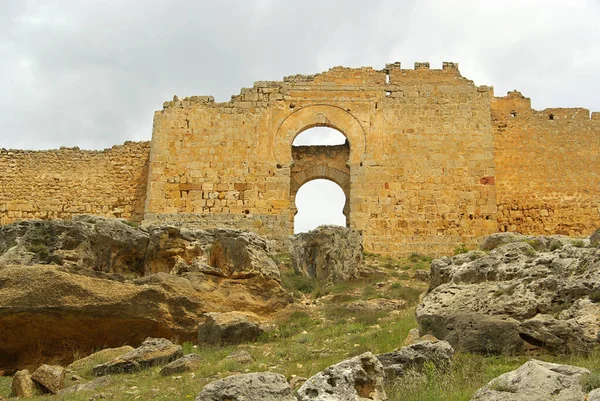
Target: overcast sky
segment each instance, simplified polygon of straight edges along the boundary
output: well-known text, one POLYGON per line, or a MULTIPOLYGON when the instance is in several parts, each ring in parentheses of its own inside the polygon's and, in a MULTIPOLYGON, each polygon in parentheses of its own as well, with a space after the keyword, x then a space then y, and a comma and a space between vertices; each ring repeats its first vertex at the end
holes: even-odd
POLYGON ((338 65, 354 67, 369 66, 380 69, 388 62, 401 61, 405 68, 412 68, 414 61, 429 61, 432 68, 441 68, 442 61, 458 62, 462 74, 479 85, 493 85, 498 96, 516 88, 532 99, 534 108, 559 107, 583 107, 600 112, 600 0, 572 1, 400 1, 330 1, 324 0, 282 1, 118 0, 52 1, 0 0, 0 148, 42 149, 73 146, 89 149, 101 149, 130 140, 150 140, 153 112, 174 96, 213 95, 217 101, 223 101, 259 80, 280 80, 285 75, 317 73, 338 65))

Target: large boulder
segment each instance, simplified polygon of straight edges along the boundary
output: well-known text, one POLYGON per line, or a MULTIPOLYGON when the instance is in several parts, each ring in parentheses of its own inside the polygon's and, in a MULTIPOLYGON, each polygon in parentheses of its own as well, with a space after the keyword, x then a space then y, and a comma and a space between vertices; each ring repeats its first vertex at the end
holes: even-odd
POLYGON ((176 374, 180 374, 186 372, 192 371, 199 368, 203 360, 200 355, 196 354, 187 354, 182 357, 175 360, 169 363, 162 368, 159 373, 163 376, 168 376, 176 374))
POLYGON ((600 292, 600 249, 580 245, 588 242, 560 236, 529 237, 523 242, 521 237, 510 236, 513 241, 498 240, 498 234, 494 241, 486 241, 500 245, 486 253, 479 251, 434 260, 431 264, 431 283, 428 291, 417 308, 417 318, 421 334, 431 334, 440 339, 447 340, 455 349, 486 354, 519 353, 532 348, 544 348, 554 352, 586 352, 600 344, 600 304, 597 297, 600 292))
POLYGON ((516 370, 504 374, 494 379, 474 394, 470 401, 566 401, 585 400, 586 392, 582 387, 581 380, 591 373, 586 369, 568 365, 563 365, 534 360, 530 360, 516 370))
POLYGON ((102 376, 110 374, 129 373, 148 368, 152 366, 167 364, 183 356, 182 347, 164 338, 148 338, 137 348, 119 356, 107 363, 94 366, 92 373, 97 376, 102 376))
POLYGON ((359 276, 362 266, 363 257, 362 232, 339 226, 321 226, 309 232, 297 234, 291 237, 289 245, 293 267, 298 272, 306 276, 311 277, 323 282, 327 281, 334 282, 349 280, 359 276))
POLYGON ((387 398, 384 387, 384 372, 382 364, 372 353, 368 352, 331 366, 308 379, 298 390, 299 401, 385 401, 387 398))
POLYGON ((91 365, 96 365, 108 362, 114 359, 119 356, 127 353, 135 349, 130 346, 126 345, 121 347, 115 348, 108 348, 101 350, 82 358, 76 360, 72 363, 67 366, 67 370, 68 369, 75 371, 81 371, 91 365))
POLYGON ((157 225, 146 229, 132 227, 121 220, 84 216, 68 221, 57 220, 20 222, 0 227, 0 325, 4 334, 0 337, 0 370, 11 372, 25 368, 33 368, 50 359, 62 364, 71 363, 73 346, 82 352, 90 352, 101 347, 114 347, 126 344, 138 345, 147 337, 178 338, 182 341, 196 341, 198 322, 204 312, 213 311, 225 312, 234 310, 253 312, 263 315, 274 313, 292 301, 290 295, 280 286, 278 269, 268 253, 265 240, 254 234, 232 230, 196 230, 157 225))
POLYGON ((65 387, 65 376, 67 372, 63 367, 55 365, 50 365, 42 364, 31 376, 32 380, 36 382, 42 386, 42 389, 46 390, 50 393, 55 394, 60 390, 65 387))
POLYGON ((252 373, 236 375, 212 382, 206 385, 196 398, 195 401, 221 401, 225 400, 232 401, 297 401, 289 384, 283 375, 269 372, 260 372, 256 373, 252 373))
POLYGON ((148 227, 149 239, 146 267, 146 273, 164 272, 169 273, 198 272, 228 278, 248 278, 258 276, 279 281, 280 273, 274 260, 269 256, 267 243, 265 239, 256 234, 239 230, 223 229, 200 230, 166 225, 148 227))
POLYGON ((224 313, 214 312, 209 312, 204 314, 204 319, 198 328, 198 343, 205 343, 214 344, 225 343, 234 344, 248 342, 256 340, 265 331, 257 316, 252 314, 237 312, 228 312, 224 313))
POLYGON ((377 355, 377 358, 383 365, 387 380, 392 380, 397 377, 402 377, 410 370, 421 371, 426 364, 431 364, 439 371, 447 371, 451 366, 454 353, 453 349, 449 343, 445 341, 439 341, 435 342, 429 341, 422 341, 404 347, 397 351, 377 355))
POLYGON ((69 220, 25 220, 0 227, 0 268, 11 265, 56 264, 70 270, 88 273, 113 273, 138 275, 143 274, 148 240, 148 233, 127 224, 122 220, 93 216, 81 215, 69 220))

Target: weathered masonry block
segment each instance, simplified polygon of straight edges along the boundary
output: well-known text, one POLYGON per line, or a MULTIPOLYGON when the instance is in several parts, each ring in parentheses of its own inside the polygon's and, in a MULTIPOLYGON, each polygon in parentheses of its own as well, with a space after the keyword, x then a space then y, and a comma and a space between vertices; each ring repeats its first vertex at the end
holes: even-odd
POLYGON ((399 63, 387 64, 384 69, 336 67, 322 74, 289 76, 282 81, 260 81, 220 104, 211 96, 175 97, 155 113, 151 143, 130 143, 97 153, 71 149, 37 152, 1 150, 0 157, 0 222, 5 223, 23 218, 67 218, 76 213, 91 213, 153 223, 158 220, 206 227, 226 226, 252 230, 283 244, 293 230, 296 191, 306 182, 321 177, 337 183, 347 196, 344 212, 349 227, 363 231, 365 250, 390 255, 415 253, 438 254, 451 252, 460 242, 473 246, 486 234, 508 230, 534 234, 587 235, 600 225, 600 114, 583 109, 531 110, 530 101, 517 92, 495 98, 492 87, 477 86, 460 74, 457 63, 444 62, 441 69, 433 69, 424 61, 404 70, 399 63), (332 127, 346 136, 346 145, 297 147, 291 145, 298 133, 316 126, 332 127))

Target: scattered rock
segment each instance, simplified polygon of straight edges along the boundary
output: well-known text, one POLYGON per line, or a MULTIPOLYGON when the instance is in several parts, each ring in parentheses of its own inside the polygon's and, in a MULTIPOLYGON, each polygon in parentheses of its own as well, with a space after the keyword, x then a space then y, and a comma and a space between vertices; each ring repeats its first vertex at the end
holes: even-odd
POLYGON ((433 260, 431 266, 431 283, 428 291, 417 308, 417 319, 421 333, 429 333, 440 339, 449 341, 454 348, 469 352, 488 354, 511 353, 520 353, 527 349, 542 348, 558 353, 587 352, 600 344, 600 306, 594 295, 600 293, 600 251, 596 248, 574 246, 574 241, 568 237, 556 236, 527 237, 526 242, 521 241, 522 236, 496 234, 494 238, 504 244, 494 248, 486 255, 471 252, 465 254, 433 260), (507 242, 506 237, 514 242, 507 242))
POLYGON ((227 343, 231 344, 249 342, 256 340, 265 331, 261 326, 258 316, 246 313, 238 312, 228 312, 222 313, 214 312, 204 313, 204 320, 198 327, 198 342, 212 344, 227 343))
POLYGON ((350 280, 359 276, 362 265, 363 257, 362 232, 339 226, 321 226, 307 233, 301 233, 290 237, 290 250, 292 263, 296 271, 323 282, 327 281, 334 282, 350 280))
POLYGON ((140 347, 122 355, 107 363, 94 366, 93 370, 93 374, 97 376, 101 376, 109 374, 125 373, 129 373, 148 368, 155 365, 166 364, 183 356, 182 347, 174 344, 170 341, 163 338, 147 338, 140 347))
POLYGON ((78 371, 85 368, 87 366, 92 363, 99 364, 105 363, 110 361, 121 355, 134 350, 134 348, 130 346, 126 345, 121 347, 115 348, 107 348, 94 353, 83 358, 77 360, 68 365, 67 369, 78 371))
MULTIPOLYGON (((103 376, 91 381, 83 383, 76 384, 72 386, 61 389, 57 394, 62 395, 71 394, 76 392, 97 390, 104 387, 109 386, 112 382, 112 378, 109 376, 103 376)), ((103 396, 99 398, 105 398, 103 396)))
POLYGON ((444 341, 433 342, 425 341, 420 342, 406 346, 397 351, 377 355, 377 358, 383 366, 386 376, 386 380, 391 380, 394 378, 404 376, 407 371, 412 370, 421 371, 426 363, 432 363, 438 371, 446 371, 451 367, 454 350, 448 342, 444 341))
POLYGON ((12 392, 16 397, 23 398, 27 398, 32 396, 36 393, 36 388, 34 383, 28 370, 22 370, 15 373, 12 380, 12 387, 11 385, 12 392))
POLYGON ((534 360, 530 360, 516 370, 504 374, 494 379, 474 394, 471 401, 545 401, 549 400, 562 401, 584 400, 586 393, 582 388, 581 379, 590 373, 587 369, 573 366, 556 364, 534 360))
POLYGON ((252 373, 236 375, 212 382, 206 385, 196 398, 195 401, 221 401, 225 400, 234 401, 252 401, 256 400, 265 401, 297 401, 290 386, 283 375, 269 372, 260 372, 258 373, 252 373))
POLYGON ((233 354, 228 355, 225 359, 232 360, 242 364, 250 364, 254 362, 254 360, 250 354, 247 351, 243 350, 237 350, 232 353, 233 354))
POLYGON ((202 362, 202 358, 197 354, 187 354, 182 357, 171 362, 165 366, 160 370, 160 375, 164 376, 168 376, 178 374, 195 370, 200 367, 202 362))
POLYGON ((385 401, 387 397, 383 386, 384 378, 384 372, 383 367, 377 358, 372 353, 368 352, 353 358, 348 359, 330 367, 308 379, 298 390, 299 401, 329 401, 352 400, 362 400, 385 401))
POLYGON ((64 388, 65 384, 65 379, 66 371, 63 367, 59 366, 50 365, 42 364, 31 376, 32 380, 36 382, 53 394, 57 394, 60 389, 64 388))

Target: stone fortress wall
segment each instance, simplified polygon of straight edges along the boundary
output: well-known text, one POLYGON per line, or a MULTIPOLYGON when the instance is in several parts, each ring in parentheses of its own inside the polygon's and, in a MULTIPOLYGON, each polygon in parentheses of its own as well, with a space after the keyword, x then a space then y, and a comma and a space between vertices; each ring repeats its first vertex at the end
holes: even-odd
POLYGON ((97 153, 68 149, 40 152, 3 150, 0 154, 0 220, 3 224, 22 218, 66 218, 79 213, 90 213, 150 223, 163 220, 207 228, 225 226, 251 230, 283 243, 293 231, 296 193, 302 184, 316 178, 328 178, 342 187, 347 198, 344 210, 349 227, 363 231, 365 250, 388 255, 404 255, 414 252, 433 254, 449 253, 461 242, 473 247, 484 236, 499 230, 541 234, 560 232, 573 235, 587 235, 600 224, 599 191, 600 117, 583 109, 531 110, 529 100, 515 92, 497 99, 489 86, 477 86, 461 76, 455 63, 444 63, 441 70, 430 69, 428 63, 415 63, 415 69, 402 69, 398 62, 381 69, 336 67, 322 74, 286 77, 283 81, 256 82, 252 88, 244 88, 228 102, 218 103, 210 96, 173 99, 155 113, 152 142, 130 143, 97 153), (347 145, 295 147, 291 143, 300 132, 318 125, 337 129, 347 137, 347 145))
POLYGON ((6 224, 17 220, 37 218, 52 218, 69 219, 74 215, 86 213, 110 217, 118 217, 140 222, 143 218, 145 194, 147 186, 147 169, 150 147, 150 142, 126 142, 125 144, 101 151, 89 151, 76 148, 62 148, 58 150, 36 151, 0 149, 0 224, 6 224))

